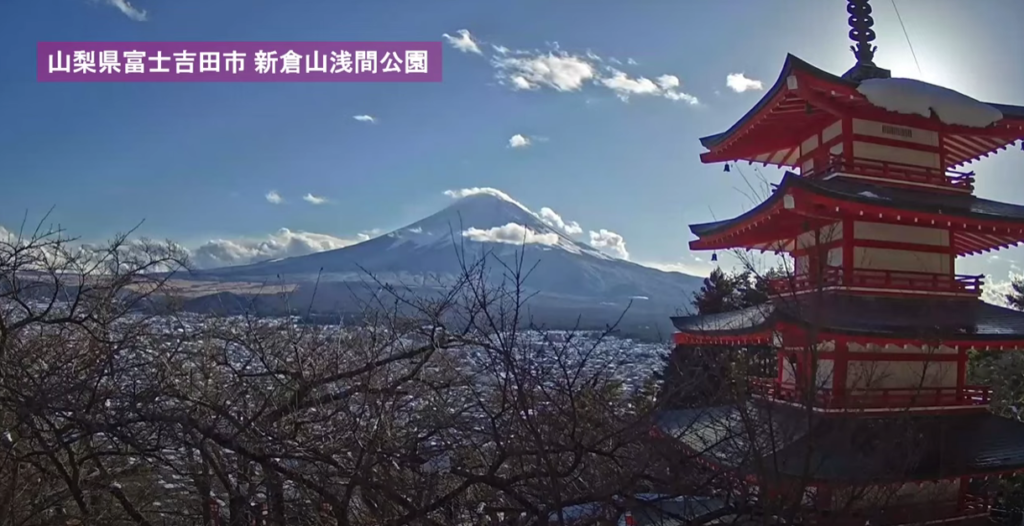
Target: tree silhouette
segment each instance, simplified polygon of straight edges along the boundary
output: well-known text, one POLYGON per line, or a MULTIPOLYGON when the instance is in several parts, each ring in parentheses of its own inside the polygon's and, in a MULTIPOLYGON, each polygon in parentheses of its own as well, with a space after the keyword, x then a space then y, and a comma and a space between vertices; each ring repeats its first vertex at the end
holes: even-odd
MULTIPOLYGON (((719 346, 695 345, 678 345, 664 359, 662 370, 654 374, 658 385, 658 401, 664 408, 679 408, 726 403, 732 399, 731 378, 735 378, 732 369, 740 364, 739 355, 758 358, 764 353, 751 352, 757 349, 741 349, 719 346)), ((776 271, 755 276, 748 270, 727 273, 717 267, 705 280, 700 290, 694 293, 692 304, 699 315, 721 314, 765 304, 768 300, 769 281, 776 271)))

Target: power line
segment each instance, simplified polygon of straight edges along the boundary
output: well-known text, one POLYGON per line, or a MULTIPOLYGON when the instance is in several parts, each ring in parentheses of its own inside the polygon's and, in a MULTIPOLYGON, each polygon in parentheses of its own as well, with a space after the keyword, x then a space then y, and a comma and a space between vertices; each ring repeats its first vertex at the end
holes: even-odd
POLYGON ((895 12, 904 34, 919 74, 923 76, 923 72, 918 60, 917 56, 906 28, 897 6, 895 0, 891 0, 895 12))

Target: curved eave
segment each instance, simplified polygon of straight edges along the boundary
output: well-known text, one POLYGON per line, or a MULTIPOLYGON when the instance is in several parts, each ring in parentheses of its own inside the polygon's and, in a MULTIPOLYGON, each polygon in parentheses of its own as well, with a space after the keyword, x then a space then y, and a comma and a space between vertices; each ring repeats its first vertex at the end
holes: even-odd
POLYGON ((761 203, 748 211, 731 219, 713 222, 690 225, 690 231, 700 239, 690 243, 691 249, 698 250, 710 249, 702 247, 701 241, 708 241, 712 239, 749 226, 755 225, 781 209, 781 200, 791 183, 785 176, 771 196, 761 203))
POLYGON ((783 67, 776 81, 755 106, 754 106, 730 128, 724 132, 700 138, 701 145, 713 151, 742 129, 759 114, 766 110, 770 110, 773 102, 777 100, 778 96, 787 89, 787 79, 795 71, 804 72, 826 82, 833 83, 837 86, 842 86, 854 88, 858 85, 854 82, 849 81, 818 68, 792 54, 787 54, 783 67))
POLYGON ((1014 123, 1024 123, 1024 107, 1011 105, 992 103, 984 103, 999 110, 1003 115, 1003 119, 996 124, 1004 123, 1009 124, 1008 120, 1014 123))
MULTIPOLYGON (((840 339, 849 342, 916 346, 930 340, 947 347, 983 350, 1015 350, 1024 348, 1024 312, 985 303, 979 300, 940 300, 892 297, 844 296, 836 295, 830 300, 798 306, 783 317, 788 326, 801 329, 803 335, 814 334, 818 342, 840 339), (809 314, 818 319, 815 323, 801 313, 809 314)), ((790 331, 795 337, 800 333, 790 331)))
POLYGON ((791 184, 808 191, 816 195, 840 201, 869 205, 875 208, 883 208, 890 212, 911 211, 948 221, 951 216, 981 223, 981 228, 988 226, 1024 227, 1024 206, 990 200, 976 197, 970 194, 961 194, 930 192, 923 192, 901 188, 855 183, 837 179, 826 181, 815 181, 787 172, 782 180, 792 180, 791 184))
POLYGON ((700 238, 689 243, 691 250, 708 250, 741 247, 775 250, 782 248, 766 246, 767 242, 783 240, 795 233, 788 230, 791 225, 778 222, 787 218, 781 216, 803 217, 802 212, 809 205, 815 206, 820 217, 829 216, 837 220, 844 216, 863 217, 867 221, 905 223, 912 226, 948 227, 954 229, 955 247, 959 255, 974 254, 1018 244, 1024 237, 1024 206, 1010 204, 978 198, 971 195, 929 193, 839 180, 815 181, 787 172, 775 192, 763 202, 749 211, 732 219, 690 226, 690 230, 700 238), (792 211, 783 209, 779 199, 791 192, 794 200, 792 211), (760 226, 763 232, 754 232, 760 226))
MULTIPOLYGON (((855 115, 883 120, 896 120, 908 126, 934 130, 936 120, 920 116, 893 112, 872 106, 856 89, 859 83, 822 70, 793 55, 788 55, 777 79, 758 102, 726 131, 700 138, 700 143, 709 150, 700 155, 703 164, 741 160, 785 167, 794 167, 799 156, 798 145, 802 137, 766 132, 750 138, 753 129, 774 124, 772 130, 779 128, 778 119, 785 119, 783 128, 795 131, 815 127, 834 115, 855 115), (806 106, 819 110, 812 114, 793 110, 797 106, 806 106), (794 75, 798 80, 798 87, 792 90, 787 80, 794 75)), ((1005 118, 987 127, 977 128, 954 125, 942 125, 947 138, 945 147, 948 167, 958 167, 1006 148, 1024 137, 1024 107, 993 103, 985 103, 1002 111, 1005 118)))
POLYGON ((834 340, 865 344, 908 346, 920 346, 923 341, 961 349, 994 350, 1018 350, 1024 348, 1024 312, 985 303, 979 300, 890 297, 830 293, 821 296, 786 299, 777 296, 767 304, 724 313, 671 318, 677 332, 673 338, 677 345, 697 344, 720 345, 760 345, 774 343, 775 333, 783 334, 785 347, 806 348, 811 344, 834 340))
POLYGON ((765 344, 772 341, 775 322, 774 309, 771 303, 734 311, 707 315, 700 315, 670 318, 677 331, 674 335, 674 343, 678 345, 696 344, 717 345, 748 345, 765 344))

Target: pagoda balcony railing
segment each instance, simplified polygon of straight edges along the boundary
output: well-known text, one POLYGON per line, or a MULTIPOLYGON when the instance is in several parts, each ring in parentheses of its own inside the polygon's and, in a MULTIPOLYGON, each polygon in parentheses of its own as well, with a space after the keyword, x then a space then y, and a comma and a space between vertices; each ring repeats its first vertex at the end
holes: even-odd
POLYGON ((832 155, 826 165, 802 172, 805 177, 826 178, 833 175, 840 174, 856 177, 890 181, 909 185, 935 187, 969 193, 974 190, 975 172, 964 172, 931 168, 895 162, 858 159, 849 160, 839 155, 832 155))
POLYGON ((766 399, 801 404, 811 402, 813 408, 826 410, 835 409, 897 409, 915 407, 979 407, 989 405, 991 400, 991 388, 987 386, 941 387, 873 388, 847 388, 843 394, 836 393, 834 389, 821 387, 814 388, 813 396, 809 397, 805 389, 795 384, 781 382, 776 379, 758 378, 751 378, 749 382, 750 394, 766 399))
POLYGON ((800 292, 839 287, 872 289, 905 290, 950 294, 981 295, 984 275, 961 275, 867 269, 853 269, 849 271, 839 266, 826 266, 818 276, 806 273, 770 280, 769 285, 775 293, 800 292))

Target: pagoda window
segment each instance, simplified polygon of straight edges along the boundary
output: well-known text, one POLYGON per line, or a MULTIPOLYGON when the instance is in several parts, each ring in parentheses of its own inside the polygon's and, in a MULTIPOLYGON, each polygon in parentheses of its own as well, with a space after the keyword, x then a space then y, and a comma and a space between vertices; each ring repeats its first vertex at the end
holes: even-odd
POLYGON ((883 248, 855 246, 853 250, 854 269, 858 269, 902 272, 918 274, 933 274, 948 275, 952 274, 951 258, 949 254, 883 248))
POLYGON ((897 163, 928 168, 938 169, 940 162, 938 153, 915 150, 861 141, 853 141, 853 153, 855 158, 886 162, 897 163))
POLYGON ((854 225, 854 238, 860 240, 867 240, 911 243, 915 244, 948 247, 950 243, 949 231, 944 229, 870 222, 856 221, 854 225))
POLYGON ((923 389, 923 395, 927 395, 930 388, 948 388, 952 391, 956 389, 958 373, 956 364, 950 362, 928 361, 928 355, 922 355, 922 361, 884 361, 851 359, 847 365, 847 387, 856 390, 893 390, 894 400, 900 395, 910 394, 917 389, 923 389))

